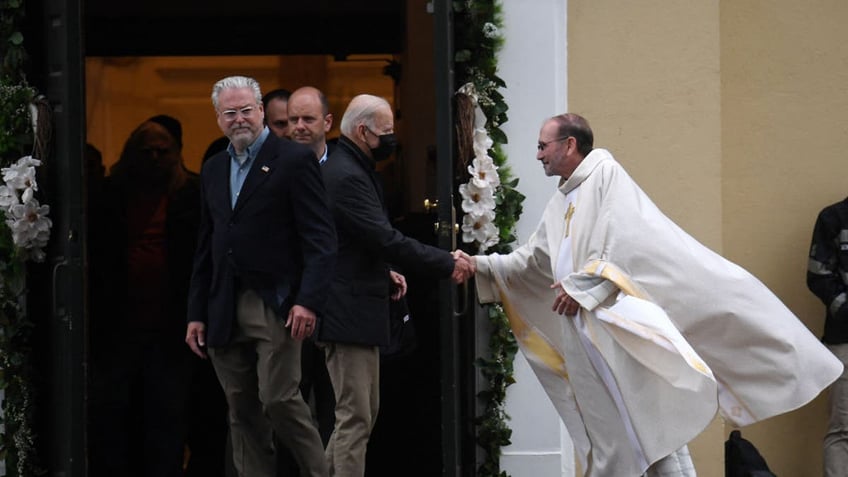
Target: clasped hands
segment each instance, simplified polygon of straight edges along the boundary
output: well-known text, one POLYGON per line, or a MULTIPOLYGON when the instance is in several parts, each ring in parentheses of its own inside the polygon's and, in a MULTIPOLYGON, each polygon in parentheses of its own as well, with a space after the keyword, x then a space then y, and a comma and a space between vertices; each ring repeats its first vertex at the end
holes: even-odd
MULTIPOLYGON (((458 284, 464 283, 469 278, 476 273, 477 270, 475 257, 469 255, 461 250, 455 250, 452 254, 455 261, 455 267, 452 276, 453 281, 458 284)), ((549 287, 556 290, 556 295, 553 303, 552 310, 560 315, 575 316, 580 307, 579 303, 575 300, 565 291, 560 282, 556 282, 549 287)))
POLYGON ((451 253, 455 261, 454 269, 451 277, 455 284, 462 284, 475 274, 477 270, 475 257, 469 255, 461 250, 457 249, 451 253))

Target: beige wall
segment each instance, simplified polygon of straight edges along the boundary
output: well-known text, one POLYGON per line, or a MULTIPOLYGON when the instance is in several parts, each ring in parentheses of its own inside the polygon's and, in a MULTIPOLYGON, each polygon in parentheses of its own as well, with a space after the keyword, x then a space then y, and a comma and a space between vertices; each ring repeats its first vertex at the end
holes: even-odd
MULTIPOLYGON (((725 210, 738 212, 724 214, 724 253, 762 278, 817 335, 823 327, 823 306, 805 288, 806 257, 815 216, 822 207, 848 195, 848 165, 844 152, 848 145, 845 112, 848 107, 848 45, 845 41, 844 26, 848 18, 848 2, 833 0, 757 2, 748 0, 721 3, 722 78, 723 198, 725 210), (759 237, 756 242, 745 237, 759 237)), ((821 398, 800 410, 753 427, 745 432, 758 443, 779 475, 820 475, 820 448, 826 420, 825 399, 821 398)))
MULTIPOLYGON (((848 44, 844 41, 843 26, 848 20, 848 3, 839 0, 791 1, 734 0, 721 2, 700 0, 623 2, 612 0, 570 0, 568 11, 569 110, 586 115, 594 127, 597 145, 610 149, 661 208, 695 237, 758 276, 818 335, 822 327, 823 308, 806 289, 804 276, 811 229, 818 209, 847 195, 848 162, 843 152, 848 145, 844 115, 848 105, 848 44)), ((777 475, 804 476, 821 475, 821 443, 826 417, 823 396, 802 409, 743 429, 743 435, 755 442, 777 475)), ((719 418, 691 445, 700 476, 723 477, 723 442, 730 430, 719 418)))

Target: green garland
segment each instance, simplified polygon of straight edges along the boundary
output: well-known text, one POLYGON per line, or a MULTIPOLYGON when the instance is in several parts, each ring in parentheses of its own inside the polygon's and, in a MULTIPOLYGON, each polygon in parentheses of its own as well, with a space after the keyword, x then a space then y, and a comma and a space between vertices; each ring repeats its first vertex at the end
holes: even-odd
POLYGON ((0 76, 20 80, 24 79, 23 66, 27 56, 23 45, 24 37, 20 30, 25 14, 23 0, 0 0, 0 41, 2 45, 2 64, 0 64, 0 76))
MULTIPOLYGON (((4 393, 0 421, 4 426, 0 435, 0 459, 5 460, 7 475, 21 477, 41 474, 36 462, 35 437, 32 424, 34 420, 32 348, 33 323, 26 313, 26 252, 15 245, 13 241, 11 229, 3 219, 0 223, 0 388, 4 393)), ((24 83, 10 84, 7 78, 0 77, 0 153, 0 166, 7 167, 22 154, 27 145, 31 145, 32 135, 28 105, 35 97, 35 91, 24 83)))
MULTIPOLYGON (((478 95, 478 102, 487 119, 486 129, 494 144, 489 153, 498 169, 500 185, 495 192, 495 224, 499 232, 499 243, 487 249, 487 253, 510 253, 512 245, 516 240, 515 227, 522 211, 523 194, 516 190, 518 179, 513 177, 502 148, 507 142, 507 136, 500 128, 507 120, 507 106, 499 90, 507 85, 497 74, 497 54, 503 44, 501 4, 499 0, 466 0, 453 2, 455 41, 456 87, 469 83, 473 84, 478 95)), ((507 387, 513 383, 513 360, 518 347, 503 309, 499 304, 486 306, 491 329, 488 351, 490 355, 476 359, 476 364, 487 381, 487 388, 477 394, 484 407, 483 413, 477 417, 477 444, 484 450, 485 456, 477 471, 481 477, 506 477, 508 473, 500 470, 501 448, 509 444, 512 432, 507 423, 509 417, 504 409, 507 387)))
MULTIPOLYGON (((11 229, 5 220, 0 219, 0 388, 3 392, 0 439, 0 460, 4 461, 7 476, 27 477, 42 475, 46 472, 38 466, 34 428, 34 403, 32 349, 33 323, 26 313, 26 270, 27 252, 14 245, 11 229)), ((24 0, 0 0, 0 54, 3 58, 0 68, 0 167, 7 167, 31 150, 34 143, 30 107, 38 94, 26 83, 24 65, 27 58, 23 45, 23 36, 19 29, 24 19, 24 0)))

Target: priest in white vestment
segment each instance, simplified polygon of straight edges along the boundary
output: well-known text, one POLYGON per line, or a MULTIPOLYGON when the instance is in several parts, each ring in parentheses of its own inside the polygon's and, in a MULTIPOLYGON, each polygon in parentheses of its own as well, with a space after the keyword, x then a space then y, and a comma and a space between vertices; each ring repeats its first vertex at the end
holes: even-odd
POLYGON ((464 256, 477 263, 476 283, 480 302, 502 302, 520 346, 571 435, 585 477, 695 476, 686 444, 704 430, 718 412, 735 426, 747 425, 797 408, 809 402, 841 374, 843 366, 772 292, 751 274, 700 244, 664 215, 606 150, 593 148, 593 134, 585 119, 573 113, 547 119, 540 132, 537 156, 548 175, 562 176, 560 186, 548 203, 538 228, 525 244, 508 255, 464 256))

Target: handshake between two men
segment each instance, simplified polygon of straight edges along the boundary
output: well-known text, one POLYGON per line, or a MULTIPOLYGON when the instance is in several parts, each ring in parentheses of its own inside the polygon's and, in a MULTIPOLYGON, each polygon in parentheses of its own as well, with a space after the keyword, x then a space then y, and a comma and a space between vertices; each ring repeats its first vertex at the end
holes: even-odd
POLYGON ((461 284, 465 282, 475 274, 477 270, 475 257, 469 255, 461 250, 457 249, 451 253, 455 261, 455 266, 451 277, 455 284, 461 284))
MULTIPOLYGON (((466 281, 477 272, 477 265, 476 258, 458 249, 452 252, 455 262, 455 267, 451 277, 455 283, 460 284, 466 281)), ((578 302, 566 293, 560 282, 555 282, 549 288, 556 290, 556 295, 551 310, 561 315, 574 316, 578 312, 579 306, 578 302)))

